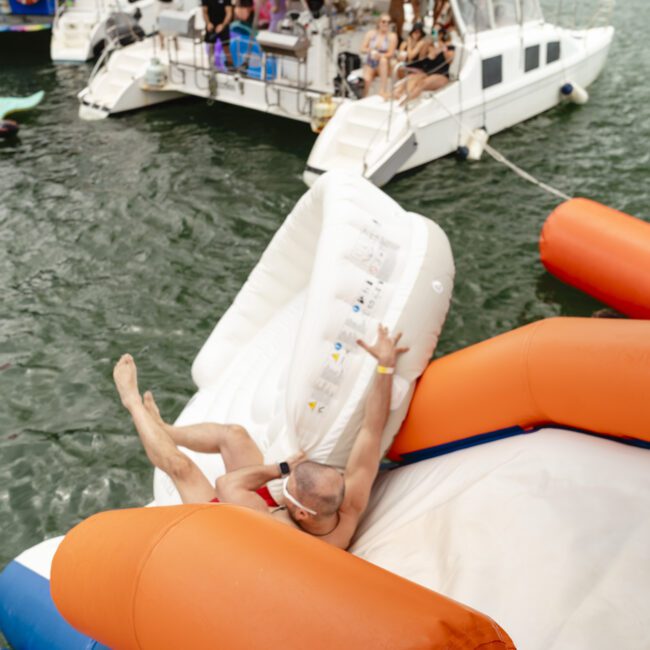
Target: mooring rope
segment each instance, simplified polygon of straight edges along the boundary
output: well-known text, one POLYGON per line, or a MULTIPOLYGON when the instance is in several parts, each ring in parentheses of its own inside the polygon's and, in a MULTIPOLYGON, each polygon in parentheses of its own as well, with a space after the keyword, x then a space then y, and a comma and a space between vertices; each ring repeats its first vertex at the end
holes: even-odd
MULTIPOLYGON (((572 197, 561 191, 538 179, 528 172, 511 161, 503 154, 490 145, 486 143, 484 148, 487 153, 496 161, 504 165, 520 177, 525 180, 535 185, 541 189, 563 200, 568 200, 572 197)), ((432 96, 438 103, 467 135, 471 135, 472 131, 469 127, 465 126, 462 122, 434 93, 432 96)))

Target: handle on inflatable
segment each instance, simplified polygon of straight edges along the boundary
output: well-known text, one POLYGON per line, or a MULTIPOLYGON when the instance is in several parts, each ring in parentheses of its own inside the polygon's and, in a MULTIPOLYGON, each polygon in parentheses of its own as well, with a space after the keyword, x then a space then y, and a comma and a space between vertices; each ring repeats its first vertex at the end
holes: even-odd
POLYGON ((541 232, 539 245, 542 262, 548 271, 563 281, 585 292, 629 316, 644 319, 650 318, 650 224, 621 212, 587 199, 579 198, 564 202, 553 211, 546 221, 541 232))
POLYGON ((390 459, 401 460, 409 454, 433 455, 432 449, 491 432, 506 430, 513 427, 530 428, 549 423, 615 436, 650 441, 650 402, 647 398, 647 388, 650 384, 650 322, 615 319, 551 318, 525 326, 456 352, 431 363, 417 385, 408 415, 389 452, 390 459))
POLYGON ((202 504, 104 512, 88 519, 70 531, 58 549, 52 565, 51 592, 59 611, 74 627, 113 648, 154 650, 162 647, 200 650, 218 647, 233 650, 257 648, 367 648, 380 649, 457 647, 502 650, 514 647, 506 633, 488 617, 276 521, 266 515, 235 506, 202 504))

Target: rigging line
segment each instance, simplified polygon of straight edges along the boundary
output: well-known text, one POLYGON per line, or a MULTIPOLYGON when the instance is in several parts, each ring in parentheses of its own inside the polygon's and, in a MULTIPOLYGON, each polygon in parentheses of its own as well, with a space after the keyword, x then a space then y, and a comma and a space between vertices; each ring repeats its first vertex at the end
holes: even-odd
MULTIPOLYGON (((480 58, 480 52, 478 48, 478 37, 479 29, 478 16, 479 8, 477 4, 477 0, 470 0, 474 8, 474 50, 480 58)), ((481 91, 482 101, 482 117, 484 127, 486 124, 486 112, 485 89, 483 86, 481 91)))
MULTIPOLYGON (((507 157, 487 143, 485 143, 485 151, 495 160, 503 164, 520 177, 525 180, 535 185, 541 189, 563 200, 570 200, 572 197, 540 180, 508 159, 507 157)), ((458 117, 433 93, 432 97, 448 114, 466 134, 471 135, 472 131, 459 120, 458 117)))

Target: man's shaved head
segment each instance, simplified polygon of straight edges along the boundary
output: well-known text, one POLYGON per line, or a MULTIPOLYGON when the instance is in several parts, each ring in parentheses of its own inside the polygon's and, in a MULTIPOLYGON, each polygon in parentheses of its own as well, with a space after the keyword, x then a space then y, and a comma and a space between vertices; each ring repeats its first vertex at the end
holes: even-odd
POLYGON ((296 498, 302 503, 316 511, 318 515, 329 516, 338 511, 344 498, 345 488, 344 480, 340 472, 334 467, 312 461, 303 461, 296 466, 293 471, 296 498))

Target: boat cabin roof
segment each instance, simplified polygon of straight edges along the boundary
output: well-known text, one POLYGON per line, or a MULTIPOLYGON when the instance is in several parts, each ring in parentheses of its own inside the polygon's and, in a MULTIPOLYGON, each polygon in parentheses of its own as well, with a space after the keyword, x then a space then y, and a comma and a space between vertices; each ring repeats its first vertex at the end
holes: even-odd
POLYGON ((449 0, 457 27, 461 35, 476 33, 513 25, 518 25, 530 22, 543 22, 543 14, 538 0, 449 0))

